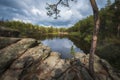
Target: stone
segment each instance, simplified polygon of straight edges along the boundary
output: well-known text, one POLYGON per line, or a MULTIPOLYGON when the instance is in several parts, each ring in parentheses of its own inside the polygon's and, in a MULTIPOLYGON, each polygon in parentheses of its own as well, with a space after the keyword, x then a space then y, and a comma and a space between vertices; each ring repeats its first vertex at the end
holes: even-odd
POLYGON ((43 49, 44 50, 45 49, 41 48, 41 46, 36 46, 32 48, 30 48, 20 57, 15 61, 14 61, 10 67, 10 69, 5 72, 3 76, 2 74, 2 80, 6 80, 5 76, 6 78, 6 76, 12 79, 13 80, 17 79, 15 78, 19 79, 20 76, 22 79, 26 77, 28 75, 26 74, 30 74, 28 72, 32 73, 33 72, 37 70, 37 66, 39 66, 38 64, 36 67, 36 63, 37 64, 42 60, 43 56, 43 55, 46 56, 47 56, 51 53, 50 52, 46 53, 46 55, 44 55, 43 49), (13 74, 14 76, 15 77, 12 76, 13 74))
POLYGON ((34 39, 23 39, 19 41, 18 42, 7 47, 1 50, 0 51, 0 60, 1 58, 0 63, 0 75, 11 65, 13 61, 14 61, 18 58, 30 47, 34 44, 36 40, 34 39))
MULTIPOLYGON (((21 39, 14 43, 14 42, 0 50, 0 74, 0 80, 93 80, 93 79, 89 73, 88 67, 89 61, 89 54, 80 53, 80 52, 75 54, 75 58, 67 59, 62 59, 60 53, 51 51, 50 47, 43 45, 41 42, 34 39, 26 38, 22 39, 21 39)), ((120 77, 116 74, 111 66, 108 62, 100 58, 96 55, 94 57, 94 67, 95 73, 97 80, 120 80, 120 77)), ((8 40, 9 42, 9 39, 8 40)))
POLYGON ((80 60, 81 63, 86 64, 88 63, 88 59, 86 54, 84 53, 77 52, 75 55, 75 58, 80 60))
POLYGON ((57 52, 52 52, 51 51, 50 56, 54 56, 60 58, 61 56, 61 54, 57 52))
POLYGON ((70 64, 66 64, 64 59, 64 60, 60 58, 60 54, 56 52, 52 52, 50 53, 50 56, 43 61, 42 65, 41 65, 41 68, 42 66, 48 66, 46 68, 44 67, 43 72, 40 74, 40 77, 41 79, 46 79, 47 78, 48 80, 51 80, 52 79, 52 77, 56 77, 62 74, 70 66, 70 64), (47 69, 46 69, 47 68, 47 69))
POLYGON ((84 80, 93 80, 93 79, 88 72, 84 67, 83 68, 82 66, 80 71, 82 75, 83 79, 84 80))
POLYGON ((101 63, 103 66, 108 72, 110 76, 110 78, 111 76, 113 80, 120 80, 120 78, 117 74, 113 69, 109 63, 103 59, 101 59, 101 63))

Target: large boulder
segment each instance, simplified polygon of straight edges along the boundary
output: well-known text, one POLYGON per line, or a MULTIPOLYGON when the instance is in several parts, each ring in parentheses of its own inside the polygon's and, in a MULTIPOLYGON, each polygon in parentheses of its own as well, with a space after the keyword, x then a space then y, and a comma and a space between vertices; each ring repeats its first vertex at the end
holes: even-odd
MULTIPOLYGON (((103 59, 100 58, 96 55, 94 55, 94 69, 96 77, 100 80, 120 80, 120 77, 117 75, 120 73, 116 73, 109 63, 103 59)), ((80 60, 81 63, 88 69, 89 69, 89 54, 85 55, 87 54, 80 53, 76 53, 78 54, 75 54, 75 58, 80 60)))
MULTIPOLYGON (((87 55, 83 53, 76 53, 74 58, 68 59, 62 59, 60 53, 51 51, 50 47, 46 46, 44 46, 41 42, 34 39, 26 38, 22 39, 21 39, 14 43, 7 46, 0 50, 0 80, 94 80, 90 74, 89 75, 89 70, 88 66, 89 62, 89 54, 87 55)), ((95 55, 94 58, 94 65, 95 75, 97 79, 98 80, 120 80, 120 78, 113 69, 109 63, 95 55)))
POLYGON ((30 73, 32 77, 32 75, 36 75, 34 74, 36 73, 38 69, 37 69, 39 66, 42 60, 44 60, 50 53, 50 48, 48 48, 44 46, 44 48, 42 45, 43 48, 40 47, 42 46, 38 46, 28 49, 26 52, 25 51, 23 55, 18 58, 18 59, 14 61, 10 67, 10 69, 9 69, 2 75, 1 79, 4 80, 9 80, 7 79, 11 80, 15 80, 24 79, 26 80, 26 77, 30 76, 30 73), (45 49, 46 50, 49 52, 44 54, 45 49))
POLYGON ((116 73, 109 63, 103 59, 101 59, 101 63, 105 69, 106 69, 109 74, 110 77, 114 80, 120 80, 120 76, 118 74, 120 73, 116 73))
POLYGON ((1 51, 0 49, 0 60, 1 58, 0 63, 0 76, 8 67, 9 69, 9 67, 13 62, 14 61, 18 58, 30 47, 35 44, 36 40, 34 39, 23 39, 19 41, 18 42, 7 47, 2 49, 1 51))

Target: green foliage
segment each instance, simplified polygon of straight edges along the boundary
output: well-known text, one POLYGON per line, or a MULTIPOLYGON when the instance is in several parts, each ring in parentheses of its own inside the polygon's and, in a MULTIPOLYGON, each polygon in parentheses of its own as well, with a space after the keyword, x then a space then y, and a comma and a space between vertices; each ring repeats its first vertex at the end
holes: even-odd
POLYGON ((107 2, 106 7, 112 6, 111 5, 111 0, 107 0, 107 2))
POLYGON ((60 32, 65 32, 66 30, 66 28, 56 28, 51 26, 51 27, 40 26, 38 25, 34 25, 30 23, 26 23, 19 21, 5 21, 1 20, 0 22, 0 26, 9 27, 9 28, 18 30, 21 34, 22 37, 34 37, 38 35, 40 36, 41 35, 52 34, 56 33, 54 34, 58 34, 60 32))
POLYGON ((88 35, 83 39, 88 43, 90 43, 92 38, 92 35, 88 35))
MULTIPOLYGON (((98 53, 100 57, 104 58, 105 59, 109 62, 115 67, 119 69, 120 69, 120 60, 118 59, 120 56, 119 54, 120 52, 119 46, 120 42, 120 35, 119 37, 120 33, 120 0, 115 0, 117 1, 113 3, 112 4, 110 0, 107 0, 107 3, 105 8, 103 8, 99 11, 100 15, 101 22, 100 23, 100 29, 98 37, 98 45, 96 53, 98 53)), ((89 45, 86 48, 87 51, 83 51, 87 53, 89 51, 91 39, 92 39, 92 33, 94 25, 93 16, 90 16, 86 18, 79 21, 73 26, 68 29, 68 32, 72 33, 70 34, 76 33, 80 33, 80 35, 78 36, 75 35, 75 37, 80 38, 86 42, 83 43, 89 45)), ((83 50, 84 50, 86 49, 82 49, 83 44, 80 48, 83 50)), ((77 46, 82 45, 80 44, 76 44, 77 46)), ((76 40, 77 42, 77 39, 76 40)))
POLYGON ((86 18, 82 20, 81 20, 78 22, 73 26, 68 29, 68 33, 69 31, 71 35, 74 35, 79 36, 83 39, 87 41, 89 44, 91 41, 92 37, 92 33, 94 25, 93 16, 90 16, 86 18))
MULTIPOLYGON (((111 1, 112 0, 107 0, 107 3, 105 8, 103 8, 99 11, 101 20, 100 27, 99 38, 105 39, 104 38, 108 37, 110 38, 115 36, 120 35, 120 30, 119 32, 118 28, 120 25, 120 2, 119 0, 116 2, 112 4, 111 1)), ((91 38, 93 31, 92 33, 94 25, 93 16, 90 16, 77 22, 74 26, 70 27, 67 31, 71 33, 76 33, 74 32, 80 33, 80 37, 89 42, 90 42, 92 37, 91 38)))
POLYGON ((118 25, 120 24, 119 21, 120 23, 120 13, 119 15, 120 11, 120 8, 119 10, 120 5, 119 7, 120 2, 118 3, 114 3, 110 5, 109 5, 106 7, 102 9, 101 9, 100 13, 101 19, 100 34, 100 35, 102 38, 109 37, 117 36, 117 34, 119 34, 120 34, 120 33, 118 33, 118 25), (117 9, 115 9, 115 6, 117 6, 117 9))
POLYGON ((100 45, 99 43, 99 47, 97 49, 97 54, 102 58, 107 60, 111 65, 117 69, 119 69, 120 71, 120 53, 119 55, 120 51, 120 43, 119 38, 117 39, 111 39, 110 41, 110 39, 103 41, 100 45))
POLYGON ((80 36, 80 32, 70 32, 70 35, 76 36, 80 36))
POLYGON ((71 52, 70 53, 74 56, 75 55, 75 51, 73 45, 71 47, 71 52))

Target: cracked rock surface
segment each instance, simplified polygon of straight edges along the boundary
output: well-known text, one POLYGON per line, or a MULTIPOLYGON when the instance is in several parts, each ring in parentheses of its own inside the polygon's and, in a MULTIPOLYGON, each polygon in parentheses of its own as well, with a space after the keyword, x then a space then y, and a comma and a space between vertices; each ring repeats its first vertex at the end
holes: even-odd
MULTIPOLYGON (((28 38, 11 38, 1 37, 0 40, 0 80, 94 80, 89 73, 88 66, 89 55, 88 55, 81 53, 76 53, 75 55, 75 59, 62 59, 60 55, 60 53, 51 51, 50 47, 46 46, 45 46, 39 41, 34 39, 28 38), (1 44, 3 44, 6 46, 2 46, 1 48, 1 44), (4 43, 5 41, 5 45, 4 43)), ((111 66, 108 62, 102 59, 95 55, 95 62, 94 67, 96 75, 96 76, 98 79, 99 80, 120 80, 120 76, 115 72, 114 71, 111 66)))

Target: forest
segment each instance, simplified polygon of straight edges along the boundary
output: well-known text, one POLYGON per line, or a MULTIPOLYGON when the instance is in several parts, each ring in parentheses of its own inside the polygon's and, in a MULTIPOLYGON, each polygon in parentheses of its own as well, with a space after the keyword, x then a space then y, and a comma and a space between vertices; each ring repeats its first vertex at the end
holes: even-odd
MULTIPOLYGON (((100 15, 101 22, 100 23, 100 28, 98 36, 98 41, 97 54, 103 58, 107 59, 112 65, 118 68, 120 68, 120 63, 119 65, 120 59, 119 60, 120 55, 117 53, 120 53, 119 49, 120 49, 120 16, 120 4, 118 3, 111 3, 111 1, 109 0, 107 0, 107 4, 106 4, 105 8, 103 8, 99 11, 100 15), (117 10, 115 6, 119 7, 117 8, 117 10), (110 51, 111 50, 113 51, 110 51)), ((4 18, 3 17, 0 21, 0 25, 6 27, 14 29, 19 31, 21 37, 37 37, 41 35, 46 35, 51 34, 58 35, 62 33, 67 33, 67 35, 73 35, 77 38, 81 38, 80 39, 85 41, 87 45, 88 43, 89 45, 85 51, 87 53, 89 53, 90 45, 92 39, 93 29, 94 24, 93 15, 91 15, 79 21, 75 24, 72 26, 68 28, 60 28, 49 26, 51 27, 44 26, 34 25, 30 23, 26 23, 19 21, 14 21, 4 20, 4 18)))
MULTIPOLYGON (((103 58, 108 60, 112 65, 118 68, 120 68, 120 63, 119 65, 120 59, 119 60, 120 54, 119 56, 120 50, 119 52, 120 48, 120 3, 111 3, 111 1, 109 0, 107 0, 107 4, 106 4, 105 8, 103 8, 99 11, 100 15, 101 22, 100 23, 100 28, 98 36, 98 44, 96 54, 97 54, 103 58), (119 7, 116 9, 115 5, 119 7)), ((79 21, 73 26, 69 28, 68 29, 67 31, 73 35, 80 36, 78 37, 86 41, 86 43, 90 44, 92 39, 93 29, 94 23, 93 16, 91 15, 86 18, 79 21)))
MULTIPOLYGON (((68 27, 48 26, 25 22, 21 20, 12 20, 1 17, 0 22, 0 59, 1 57, 0 64, 0 80, 8 80, 9 77, 10 79, 11 80, 17 80, 15 79, 22 80, 28 79, 30 80, 34 79, 35 80, 47 80, 45 79, 54 80, 108 80, 119 80, 120 78, 120 1, 118 0, 113 1, 115 2, 111 2, 111 0, 106 0, 106 4, 104 7, 100 8, 99 7, 96 0, 89 0, 92 8, 93 14, 80 19, 74 24, 73 25, 68 27), (16 73, 18 75, 16 75, 12 76, 16 73), (18 73, 15 72, 18 70, 18 73)), ((58 0, 58 2, 52 4, 46 3, 47 7, 46 8, 47 12, 46 13, 47 16, 52 17, 56 20, 60 17, 60 12, 63 9, 59 10, 59 6, 59 5, 63 5, 61 7, 65 7, 69 8, 69 3, 75 1, 76 3, 76 0, 58 0)), ((40 16, 41 14, 40 10, 34 7, 31 11, 34 15, 40 16)), ((15 12, 16 11, 17 13, 17 8, 12 10, 15 12)))

